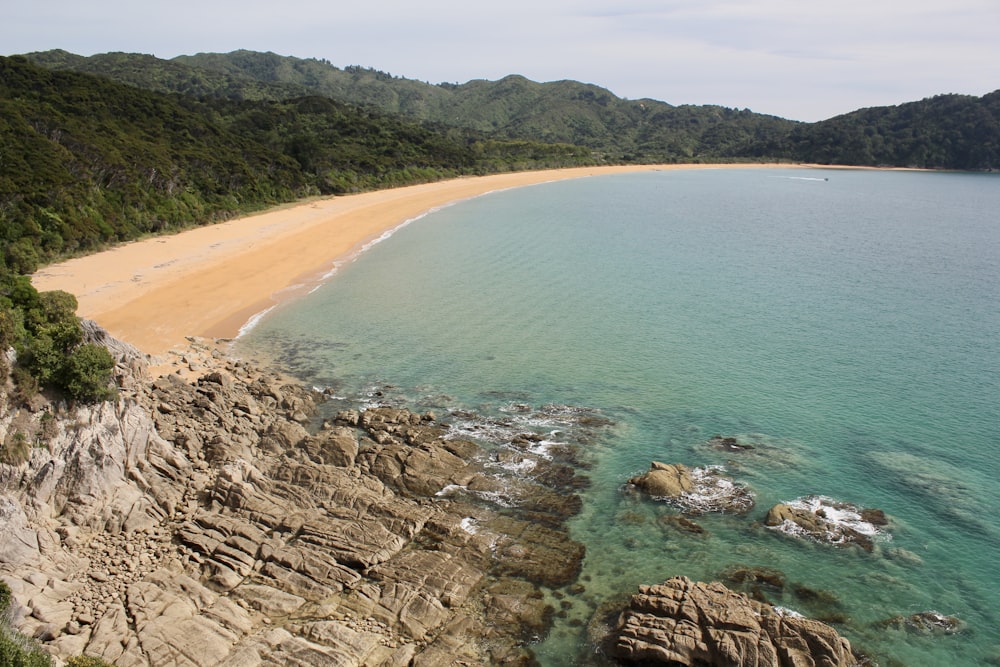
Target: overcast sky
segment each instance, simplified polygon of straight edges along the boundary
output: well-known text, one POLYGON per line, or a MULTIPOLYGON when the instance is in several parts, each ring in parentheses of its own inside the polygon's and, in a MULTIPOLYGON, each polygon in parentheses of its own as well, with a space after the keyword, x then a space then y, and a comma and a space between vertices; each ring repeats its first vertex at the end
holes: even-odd
POLYGON ((161 57, 244 49, 328 60, 336 66, 361 65, 432 83, 500 78, 516 72, 536 81, 570 79, 597 84, 629 99, 652 98, 675 104, 717 104, 806 121, 820 120, 863 107, 897 104, 942 93, 983 94, 1000 88, 1000 0, 503 0, 488 2, 440 0, 196 0, 7 0, 0 19, 0 54, 9 55, 60 48, 81 55, 118 51, 145 53, 161 57))

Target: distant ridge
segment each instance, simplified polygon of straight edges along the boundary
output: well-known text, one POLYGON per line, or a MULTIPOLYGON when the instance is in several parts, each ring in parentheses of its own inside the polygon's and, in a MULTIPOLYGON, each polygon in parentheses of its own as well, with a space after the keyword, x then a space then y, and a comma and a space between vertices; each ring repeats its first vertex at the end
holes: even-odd
POLYGON ((514 74, 495 81, 431 84, 359 66, 338 68, 326 61, 242 50, 229 53, 203 53, 164 60, 145 55, 114 53, 83 57, 60 51, 28 54, 34 62, 53 69, 72 69, 105 76, 133 86, 188 95, 239 100, 281 100, 313 94, 433 124, 473 130, 502 138, 573 144, 590 148, 598 159, 612 161, 673 162, 723 160, 789 160, 846 165, 972 170, 1000 169, 1000 90, 984 96, 942 95, 900 105, 860 110, 815 123, 803 123, 737 109, 708 105, 673 105, 653 99, 625 100, 596 85, 570 81, 538 83, 514 74))

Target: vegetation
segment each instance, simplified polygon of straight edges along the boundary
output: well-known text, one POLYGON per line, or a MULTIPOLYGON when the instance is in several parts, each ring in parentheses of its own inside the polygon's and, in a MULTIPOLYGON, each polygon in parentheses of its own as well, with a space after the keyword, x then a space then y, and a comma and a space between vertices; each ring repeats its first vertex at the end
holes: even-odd
POLYGON ((1000 168, 1000 90, 979 98, 961 95, 942 95, 897 106, 863 109, 793 131, 788 137, 784 152, 797 159, 829 164, 887 166, 964 170, 992 170, 1000 168))
POLYGON ((16 273, 30 273, 41 263, 72 254, 91 252, 113 243, 218 220, 313 194, 333 194, 433 180, 449 176, 522 168, 563 166, 592 163, 591 151, 578 147, 538 142, 502 142, 467 131, 430 127, 320 97, 251 102, 158 93, 75 72, 47 70, 21 57, 0 58, 0 265, 16 273))
MULTIPOLYGON (((111 381, 115 361, 105 347, 83 341, 83 330, 76 314, 77 301, 73 295, 61 291, 39 292, 32 286, 28 277, 0 270, 0 349, 14 348, 17 353, 17 367, 12 372, 22 399, 31 398, 40 387, 52 388, 77 401, 94 402, 110 399, 116 394, 111 381)), ((26 444, 15 440, 4 444, 4 458, 11 463, 21 462, 27 453, 26 444)))
POLYGON ((52 663, 50 656, 34 641, 15 631, 10 625, 10 607, 12 600, 11 589, 0 579, 0 665, 12 667, 50 667, 52 663))
POLYGON ((601 87, 572 81, 537 83, 516 75, 493 81, 432 85, 361 67, 336 68, 327 62, 245 51, 180 57, 170 61, 139 54, 111 53, 85 58, 61 50, 0 59, 0 349, 16 348, 18 364, 11 370, 23 399, 41 388, 56 389, 77 400, 97 401, 114 395, 109 381, 113 363, 105 348, 84 343, 73 297, 64 293, 37 294, 25 276, 44 263, 144 236, 212 222, 309 195, 338 194, 424 182, 457 175, 600 163, 783 160, 836 164, 990 170, 1000 167, 1000 91, 981 97, 945 95, 894 107, 865 109, 811 125, 719 106, 675 106, 655 100, 622 100, 601 87))
POLYGON ((111 664, 103 660, 103 659, 91 656, 75 656, 66 661, 66 667, 113 667, 111 664))
POLYGON ((247 51, 182 56, 169 61, 132 54, 106 54, 85 58, 57 50, 28 56, 47 67, 86 71, 154 90, 192 93, 215 98, 277 100, 309 94, 378 109, 384 112, 485 133, 496 138, 565 143, 587 147, 610 162, 661 162, 727 160, 784 160, 851 165, 983 170, 1000 168, 1000 91, 981 97, 943 95, 903 105, 860 110, 817 123, 799 123, 752 112, 716 106, 675 106, 655 100, 625 100, 600 87, 572 81, 537 83, 515 75, 496 81, 475 80, 462 84, 429 84, 362 67, 334 68, 329 62, 247 51))

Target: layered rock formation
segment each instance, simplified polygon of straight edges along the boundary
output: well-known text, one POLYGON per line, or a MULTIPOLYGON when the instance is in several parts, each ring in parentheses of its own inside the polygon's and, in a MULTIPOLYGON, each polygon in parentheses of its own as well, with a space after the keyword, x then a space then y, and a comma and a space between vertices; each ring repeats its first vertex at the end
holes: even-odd
MULTIPOLYGON (((483 468, 484 458, 473 442, 446 438, 447 430, 430 416, 387 407, 344 413, 317 429, 311 423, 318 395, 255 366, 197 350, 184 357, 184 373, 149 378, 139 353, 118 345, 121 400, 96 406, 46 406, 9 413, 0 422, 1 436, 19 428, 39 444, 22 466, 0 466, 0 574, 15 594, 14 626, 41 640, 58 657, 86 653, 120 665, 225 665, 298 664, 383 665, 519 664, 532 661, 527 643, 545 631, 552 611, 545 603, 539 586, 557 588, 574 582, 584 549, 565 534, 563 522, 577 507, 557 485, 536 483, 530 473, 506 492, 521 499, 518 507, 503 511, 462 490, 495 488, 503 483, 483 468)), ((538 476, 571 479, 558 462, 547 459, 532 467, 538 476)))
POLYGON ((676 577, 660 585, 640 587, 638 594, 632 596, 605 640, 605 650, 610 656, 629 664, 702 667, 791 667, 801 665, 823 665, 829 667, 852 667, 858 664, 849 643, 832 628, 819 622, 792 615, 729 590, 720 583, 707 584, 692 581, 684 577, 676 577))
MULTIPOLYGON (((119 665, 396 665, 533 664, 530 644, 546 633, 554 612, 545 599, 573 592, 584 554, 583 546, 569 538, 564 522, 582 507, 576 491, 584 486, 572 446, 554 444, 522 428, 520 405, 510 419, 484 422, 464 413, 453 428, 430 415, 388 406, 341 412, 321 424, 315 415, 320 394, 252 364, 230 360, 197 340, 168 374, 153 378, 142 355, 88 326, 89 337, 107 343, 118 359, 119 401, 93 406, 37 403, 0 415, 0 436, 35 443, 27 463, 0 466, 0 575, 14 593, 13 624, 61 658, 85 653, 119 665), (488 452, 460 434, 489 431, 504 442, 488 452)), ((850 647, 826 626, 788 617, 725 589, 679 580, 644 589, 622 616, 613 654, 623 661, 675 660, 664 664, 841 664, 850 647)), ((667 495, 654 481, 675 480, 689 512, 747 510, 750 493, 712 468, 694 469, 655 463, 648 475, 633 482, 655 496, 667 495)), ((608 424, 602 417, 563 406, 547 406, 541 411, 592 430, 608 424)), ((693 531, 698 525, 680 516, 679 526, 693 531)))

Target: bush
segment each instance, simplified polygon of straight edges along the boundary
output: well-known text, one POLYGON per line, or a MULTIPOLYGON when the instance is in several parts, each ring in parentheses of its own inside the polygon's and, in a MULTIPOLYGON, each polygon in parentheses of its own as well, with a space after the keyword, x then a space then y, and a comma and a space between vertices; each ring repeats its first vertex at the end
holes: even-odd
POLYGON ((97 344, 88 343, 77 346, 64 360, 57 384, 74 399, 86 402, 98 402, 114 398, 116 392, 111 383, 112 374, 115 364, 114 359, 106 348, 97 344))
POLYGON ((66 662, 66 667, 114 667, 111 664, 97 657, 81 655, 72 657, 66 662))
MULTIPOLYGON (((17 389, 17 397, 24 401, 30 400, 43 385, 63 391, 75 400, 94 402, 111 399, 117 394, 111 382, 115 362, 106 348, 92 344, 81 344, 84 332, 76 314, 77 300, 72 294, 58 290, 39 293, 31 284, 28 276, 14 275, 0 267, 0 352, 13 345, 18 353, 18 363, 12 370, 17 389)), ((7 371, 0 358, 0 370, 7 371)))
POLYGON ((4 581, 0 581, 0 666, 7 667, 51 667, 52 663, 50 656, 42 650, 37 643, 12 629, 9 625, 9 608, 12 598, 11 590, 4 581))
POLYGON ((18 466, 28 461, 31 453, 31 447, 24 433, 20 431, 16 431, 7 437, 0 447, 0 463, 16 466, 18 466))
POLYGON ((0 580, 0 622, 6 622, 7 612, 12 599, 12 593, 8 585, 4 581, 0 580))
POLYGON ((6 627, 0 627, 0 665, 7 667, 51 667, 52 663, 51 657, 34 641, 6 627))

